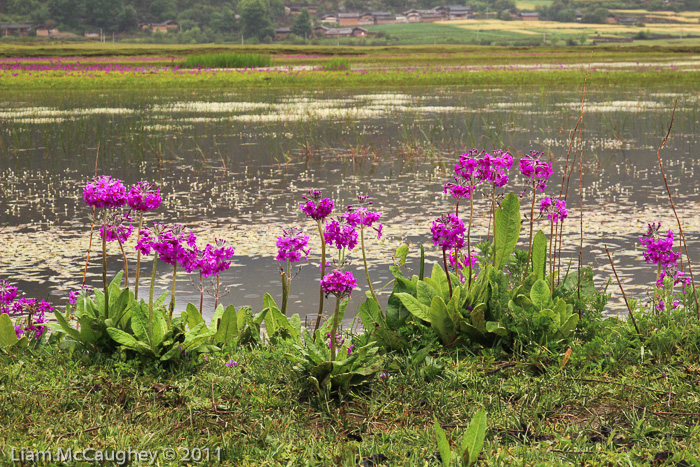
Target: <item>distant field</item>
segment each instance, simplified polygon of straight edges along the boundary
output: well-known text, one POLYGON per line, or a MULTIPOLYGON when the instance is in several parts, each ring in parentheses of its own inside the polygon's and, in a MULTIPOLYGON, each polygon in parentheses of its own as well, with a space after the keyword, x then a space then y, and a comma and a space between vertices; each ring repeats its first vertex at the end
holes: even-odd
POLYGON ((520 10, 530 11, 534 11, 537 6, 548 6, 552 4, 554 0, 524 0, 520 1, 516 1, 516 8, 520 10))
POLYGON ((631 37, 642 31, 653 34, 677 36, 688 35, 700 35, 700 23, 686 23, 682 24, 662 23, 648 23, 641 27, 631 25, 609 24, 587 24, 575 22, 565 23, 546 21, 535 21, 531 22, 517 21, 482 20, 461 20, 443 22, 437 24, 474 31, 499 31, 510 34, 516 33, 525 34, 551 34, 555 37, 565 38, 586 35, 590 40, 596 35, 611 37, 631 37))
MULTIPOLYGON (((372 33, 382 32, 398 39, 400 43, 405 44, 476 43, 487 40, 497 43, 530 39, 531 33, 525 30, 515 30, 494 28, 490 29, 464 28, 456 21, 454 26, 448 22, 441 22, 437 23, 397 24, 391 24, 366 27, 372 33)), ((499 23, 508 23, 493 20, 499 23)))

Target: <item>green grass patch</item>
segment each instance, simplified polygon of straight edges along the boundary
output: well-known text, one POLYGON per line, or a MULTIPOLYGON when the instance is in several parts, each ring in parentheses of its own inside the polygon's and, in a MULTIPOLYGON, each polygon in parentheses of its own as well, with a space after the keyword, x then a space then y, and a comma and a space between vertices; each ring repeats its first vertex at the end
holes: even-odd
POLYGON ((184 61, 184 66, 190 68, 259 68, 271 66, 272 62, 270 55, 266 55, 247 53, 217 53, 213 54, 200 54, 187 56, 184 61))

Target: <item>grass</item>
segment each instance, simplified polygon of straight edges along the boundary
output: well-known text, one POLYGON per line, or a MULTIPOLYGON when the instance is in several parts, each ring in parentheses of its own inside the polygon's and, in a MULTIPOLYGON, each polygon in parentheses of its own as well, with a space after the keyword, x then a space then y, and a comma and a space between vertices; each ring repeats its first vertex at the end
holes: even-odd
POLYGON ((209 448, 212 457, 207 465, 269 466, 274 465, 356 466, 365 457, 382 454, 391 466, 439 465, 434 455, 437 449, 432 423, 435 416, 456 445, 473 413, 484 406, 489 418, 483 465, 496 466, 521 465, 556 466, 568 463, 590 466, 649 465, 660 452, 669 457, 668 466, 698 455, 700 399, 698 367, 700 328, 696 322, 686 327, 669 316, 663 329, 652 330, 660 320, 650 316, 639 318, 643 334, 647 334, 646 352, 639 353, 639 341, 630 342, 631 326, 615 320, 605 332, 618 337, 609 341, 573 342, 570 359, 542 348, 526 357, 508 358, 494 351, 436 350, 430 353, 438 369, 427 373, 425 364, 412 364, 410 355, 392 354, 386 364, 389 380, 377 380, 359 391, 330 399, 309 392, 303 380, 298 379, 284 355, 284 344, 211 355, 207 363, 187 369, 171 369, 101 356, 57 351, 53 344, 19 356, 0 355, 0 387, 6 397, 0 398, 0 455, 4 466, 13 450, 97 449, 176 450, 209 448), (240 366, 228 369, 224 363, 234 358, 240 366))
POLYGON ((366 27, 372 33, 384 33, 392 38, 396 38, 401 44, 441 44, 452 43, 456 44, 463 43, 467 44, 471 43, 475 43, 481 40, 495 40, 499 42, 503 42, 521 39, 527 39, 527 35, 517 32, 508 32, 501 34, 490 31, 486 33, 462 29, 449 24, 435 23, 419 23, 415 24, 392 24, 371 26, 366 27))
POLYGON ((217 53, 213 54, 200 54, 187 56, 184 61, 184 66, 188 68, 255 68, 270 67, 272 62, 270 55, 266 55, 245 53, 217 53))

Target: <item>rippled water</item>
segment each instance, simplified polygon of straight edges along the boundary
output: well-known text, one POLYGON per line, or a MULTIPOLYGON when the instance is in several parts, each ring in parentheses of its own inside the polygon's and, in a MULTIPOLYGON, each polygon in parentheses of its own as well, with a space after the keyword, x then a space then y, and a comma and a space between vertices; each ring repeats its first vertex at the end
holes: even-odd
MULTIPOLYGON (((80 283, 89 230, 88 211, 81 200, 82 188, 95 171, 116 176, 130 183, 146 178, 159 183, 165 203, 150 219, 188 224, 205 242, 224 237, 236 248, 235 265, 221 277, 231 290, 222 302, 261 308, 265 291, 281 297, 279 266, 274 260, 274 240, 285 226, 300 225, 311 235, 312 255, 293 282, 290 310, 304 315, 317 309, 319 246, 315 225, 302 216, 297 206, 306 190, 317 187, 347 206, 358 193, 369 194, 383 214, 385 237, 368 239, 371 273, 376 284, 389 284, 392 252, 405 240, 413 246, 409 267, 416 268, 417 244, 425 243, 430 263, 438 257, 430 242, 430 221, 453 207, 441 190, 458 155, 469 148, 507 148, 517 155, 533 149, 546 152, 555 162, 555 175, 547 194, 558 195, 570 137, 581 108, 581 90, 529 87, 503 87, 306 92, 282 90, 64 93, 50 91, 0 94, 0 277, 15 281, 27 295, 64 300, 68 290, 80 283)), ((692 89, 638 89, 588 89, 584 129, 584 263, 592 265, 601 284, 611 275, 603 243, 615 250, 616 263, 630 294, 641 296, 656 274, 654 268, 643 263, 637 239, 646 229, 646 223, 661 220, 664 228, 676 229, 658 168, 656 150, 668 127, 674 102, 678 100, 672 135, 661 153, 680 216, 684 221, 691 257, 700 255, 698 156, 698 92, 692 89)), ((571 180, 570 204, 575 203, 565 230, 565 250, 573 259, 578 253, 578 172, 571 180)), ((186 274, 179 277, 178 308, 200 299, 186 274)), ((92 255, 87 282, 98 287, 101 280, 98 256, 92 255)), ((358 283, 366 291, 360 253, 351 255, 358 283)), ((116 246, 110 250, 110 275, 123 267, 116 246)), ((473 225, 477 236, 486 235, 487 221, 480 216, 473 225)), ((168 285, 169 271, 163 267, 158 285, 163 291, 168 285)), ((509 189, 521 193, 523 180, 516 176, 509 189)), ((475 209, 482 214, 488 205, 479 198, 475 209)), ((352 310, 360 303, 361 292, 355 291, 352 310)), ((151 263, 146 260, 141 274, 149 274, 151 263)), ((538 226, 548 232, 549 222, 539 221, 538 226)), ((610 310, 619 310, 619 301, 610 310)))

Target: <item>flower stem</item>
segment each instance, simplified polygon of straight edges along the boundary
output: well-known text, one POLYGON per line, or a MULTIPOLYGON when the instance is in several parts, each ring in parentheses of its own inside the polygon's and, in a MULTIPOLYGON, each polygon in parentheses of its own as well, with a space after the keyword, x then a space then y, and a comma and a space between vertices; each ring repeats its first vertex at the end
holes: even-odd
POLYGON ((150 328, 152 328, 153 314, 153 300, 155 280, 157 271, 157 267, 158 253, 156 250, 154 253, 153 265, 150 285, 149 300, 149 320, 150 328))
MULTIPOLYGON (((320 236, 321 240, 322 255, 321 260, 321 277, 325 276, 326 256, 326 244, 325 239, 323 233, 323 229, 322 225, 321 220, 318 220, 317 223, 320 236)), ((313 335, 315 340, 316 332, 319 328, 323 313, 324 295, 323 290, 320 286, 319 308, 313 335)))
POLYGON ((105 304, 104 313, 104 317, 107 318, 109 317, 108 311, 109 309, 109 293, 107 279, 107 259, 106 248, 106 225, 107 211, 104 209, 103 224, 102 246, 103 262, 103 269, 102 273, 103 277, 104 297, 105 304))
POLYGON ((364 231, 362 222, 362 218, 360 223, 361 229, 360 235, 361 239, 361 246, 363 258, 364 267, 366 276, 370 291, 374 300, 378 303, 378 300, 375 292, 373 288, 368 269, 364 240, 364 231))
POLYGON ((448 269, 447 262, 446 248, 443 248, 443 259, 445 271, 446 272, 449 291, 450 299, 453 295, 453 292, 452 287, 450 273, 448 269))
MULTIPOLYGON (((134 297, 137 302, 138 299, 140 271, 141 251, 137 249, 137 260, 136 265, 135 280, 134 297)), ((139 222, 137 236, 137 245, 139 244, 142 226, 143 217, 143 213, 141 211, 139 217, 139 222)))
POLYGON ((531 207, 530 224, 530 230, 529 243, 528 254, 523 276, 523 283, 524 283, 528 275, 532 249, 533 232, 534 222, 534 210, 536 198, 536 185, 533 180, 533 198, 531 207))
POLYGON ((174 264, 173 273, 172 287, 171 294, 171 298, 169 306, 169 322, 172 322, 172 316, 174 311, 175 301, 176 278, 177 272, 177 263, 174 264))
MULTIPOLYGON (((471 229, 473 218, 473 197, 470 197, 470 212, 469 223, 467 233, 467 257, 468 273, 469 277, 468 282, 468 287, 471 288, 472 278, 473 274, 472 273, 471 259, 470 236, 471 229)), ((450 285, 450 296, 452 296, 451 288, 451 284, 449 278, 449 271, 448 274, 448 282, 450 285)))
POLYGON ((336 336, 338 324, 339 313, 340 299, 339 295, 336 298, 335 312, 334 310, 333 323, 331 333, 331 361, 335 361, 336 355, 336 336))
POLYGON ((282 315, 286 316, 286 312, 288 303, 289 295, 291 284, 291 262, 287 261, 287 272, 281 271, 282 287, 282 307, 281 311, 282 315))
POLYGON ((554 259, 552 255, 553 249, 553 244, 555 241, 555 224, 552 220, 551 224, 549 246, 550 280, 551 285, 550 289, 553 293, 554 289, 554 259))
POLYGON ((116 227, 115 229, 116 237, 122 253, 123 254, 124 266, 124 287, 128 287, 128 263, 126 254, 121 240, 119 237, 118 232, 116 232, 116 227))
POLYGON ((214 311, 216 311, 217 306, 218 308, 218 304, 220 285, 220 274, 217 274, 216 279, 216 287, 215 298, 214 311))
POLYGON ((94 230, 95 221, 94 220, 96 212, 96 209, 93 205, 93 219, 91 223, 90 236, 87 254, 86 256, 86 260, 83 277, 82 282, 83 287, 85 284, 88 265, 90 257, 92 243, 94 230))
POLYGON ((200 306, 199 308, 200 316, 203 312, 203 301, 204 293, 203 280, 201 271, 200 270, 199 277, 199 281, 200 287, 199 285, 200 295, 200 306))

